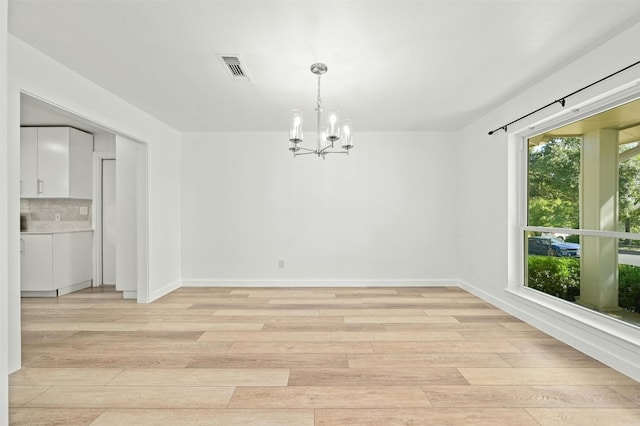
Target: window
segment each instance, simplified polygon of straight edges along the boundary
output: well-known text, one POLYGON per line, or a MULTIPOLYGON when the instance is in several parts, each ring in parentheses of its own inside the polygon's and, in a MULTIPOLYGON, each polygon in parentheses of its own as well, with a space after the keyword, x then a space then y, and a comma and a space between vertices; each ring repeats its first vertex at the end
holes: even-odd
POLYGON ((635 325, 640 326, 640 100, 634 100, 588 117, 526 138, 526 218, 522 228, 525 262, 523 284, 528 287, 635 325))

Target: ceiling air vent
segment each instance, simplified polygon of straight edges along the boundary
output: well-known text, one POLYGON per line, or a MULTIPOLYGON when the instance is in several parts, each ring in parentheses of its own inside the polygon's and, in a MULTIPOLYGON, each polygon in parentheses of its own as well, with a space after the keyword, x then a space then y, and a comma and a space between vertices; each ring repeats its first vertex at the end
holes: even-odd
POLYGON ((239 55, 217 54, 218 57, 222 63, 227 73, 228 73, 232 80, 237 81, 252 81, 251 75, 248 70, 241 57, 239 55))

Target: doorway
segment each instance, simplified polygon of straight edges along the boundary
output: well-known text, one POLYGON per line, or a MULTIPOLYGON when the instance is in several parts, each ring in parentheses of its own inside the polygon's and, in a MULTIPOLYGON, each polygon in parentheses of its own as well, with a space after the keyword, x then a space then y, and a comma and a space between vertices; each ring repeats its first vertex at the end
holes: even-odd
POLYGON ((116 161, 115 152, 96 152, 94 154, 94 197, 95 248, 94 265, 94 286, 116 286, 116 261, 117 239, 116 216, 117 212, 116 203, 116 161))
POLYGON ((78 129, 94 135, 94 199, 93 203, 94 247, 94 286, 101 284, 117 284, 122 275, 128 279, 125 288, 119 289, 125 298, 136 299, 144 304, 148 300, 148 222, 147 201, 148 197, 147 178, 147 147, 146 143, 130 138, 123 137, 118 131, 107 127, 34 95, 22 92, 20 96, 20 126, 66 126, 78 129), (98 176, 102 181, 103 173, 106 180, 117 183, 110 186, 102 195, 102 186, 97 185, 98 176), (97 204, 101 203, 103 195, 107 198, 107 207, 103 216, 102 207, 98 208, 97 204), (104 217, 106 224, 103 232, 101 221, 104 217), (113 227, 116 221, 124 226, 113 227), (115 191, 115 187, 125 188, 121 191, 115 191), (106 241, 102 244, 103 234, 106 241), (117 176, 123 177, 119 182, 117 176), (124 227, 128 231, 123 234, 124 227), (99 167, 100 173, 95 173, 99 167))
POLYGON ((102 184, 101 211, 101 229, 100 227, 102 250, 102 274, 101 280, 102 284, 115 285, 116 279, 116 190, 116 159, 102 159, 102 184))
MULTIPOLYGON (((9 282, 13 283, 8 290, 8 341, 13 343, 7 348, 9 371, 15 371, 21 367, 21 316, 22 310, 20 298, 20 241, 18 213, 20 205, 19 182, 19 146, 15 142, 20 140, 20 126, 63 126, 74 127, 89 133, 115 136, 120 133, 117 129, 105 126, 58 104, 54 104, 40 96, 21 90, 19 99, 13 95, 9 97, 10 110, 20 113, 10 115, 8 122, 9 142, 9 157, 12 161, 12 168, 8 171, 9 179, 7 203, 8 211, 16 211, 15 219, 8 223, 15 223, 15 228, 9 235, 8 245, 9 249, 7 270, 9 282)), ((136 283, 138 291, 129 294, 140 303, 149 303, 148 272, 148 214, 146 203, 148 199, 147 176, 147 143, 133 138, 141 147, 136 153, 136 162, 143 166, 138 171, 140 175, 135 182, 140 208, 129 210, 126 205, 117 203, 117 210, 129 211, 136 217, 139 233, 135 242, 137 253, 137 265, 140 272, 136 283)), ((117 246, 121 244, 116 240, 117 246)))

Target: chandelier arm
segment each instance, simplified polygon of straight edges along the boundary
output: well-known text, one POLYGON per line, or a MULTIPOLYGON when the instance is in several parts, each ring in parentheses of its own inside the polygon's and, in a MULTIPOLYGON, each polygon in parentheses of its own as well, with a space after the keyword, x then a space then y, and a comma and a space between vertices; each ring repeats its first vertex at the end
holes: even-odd
POLYGON ((317 151, 315 150, 299 146, 298 148, 301 150, 302 150, 314 153, 317 151))
POLYGON ((295 156, 307 155, 316 154, 316 151, 310 151, 312 152, 297 153, 299 152, 294 153, 294 157, 295 156))

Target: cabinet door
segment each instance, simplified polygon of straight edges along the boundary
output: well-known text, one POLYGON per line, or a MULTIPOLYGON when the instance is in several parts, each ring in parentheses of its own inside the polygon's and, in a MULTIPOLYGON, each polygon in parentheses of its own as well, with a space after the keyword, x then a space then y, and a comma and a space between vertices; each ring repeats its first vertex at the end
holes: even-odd
POLYGON ((37 190, 38 186, 37 179, 37 127, 21 127, 20 152, 20 196, 24 198, 33 198, 37 196, 37 190))
POLYGON ((48 234, 42 235, 21 235, 21 291, 49 291, 53 290, 52 275, 53 266, 52 255, 52 235, 48 234))
POLYGON ((76 129, 70 128, 69 133, 69 197, 81 199, 91 199, 93 190, 93 135, 76 129))
POLYGON ((38 177, 40 181, 39 196, 49 198, 60 198, 69 197, 69 127, 38 127, 38 177))
POLYGON ((59 289, 83 282, 93 280, 93 234, 90 230, 86 232, 63 233, 53 234, 53 289, 59 289))

